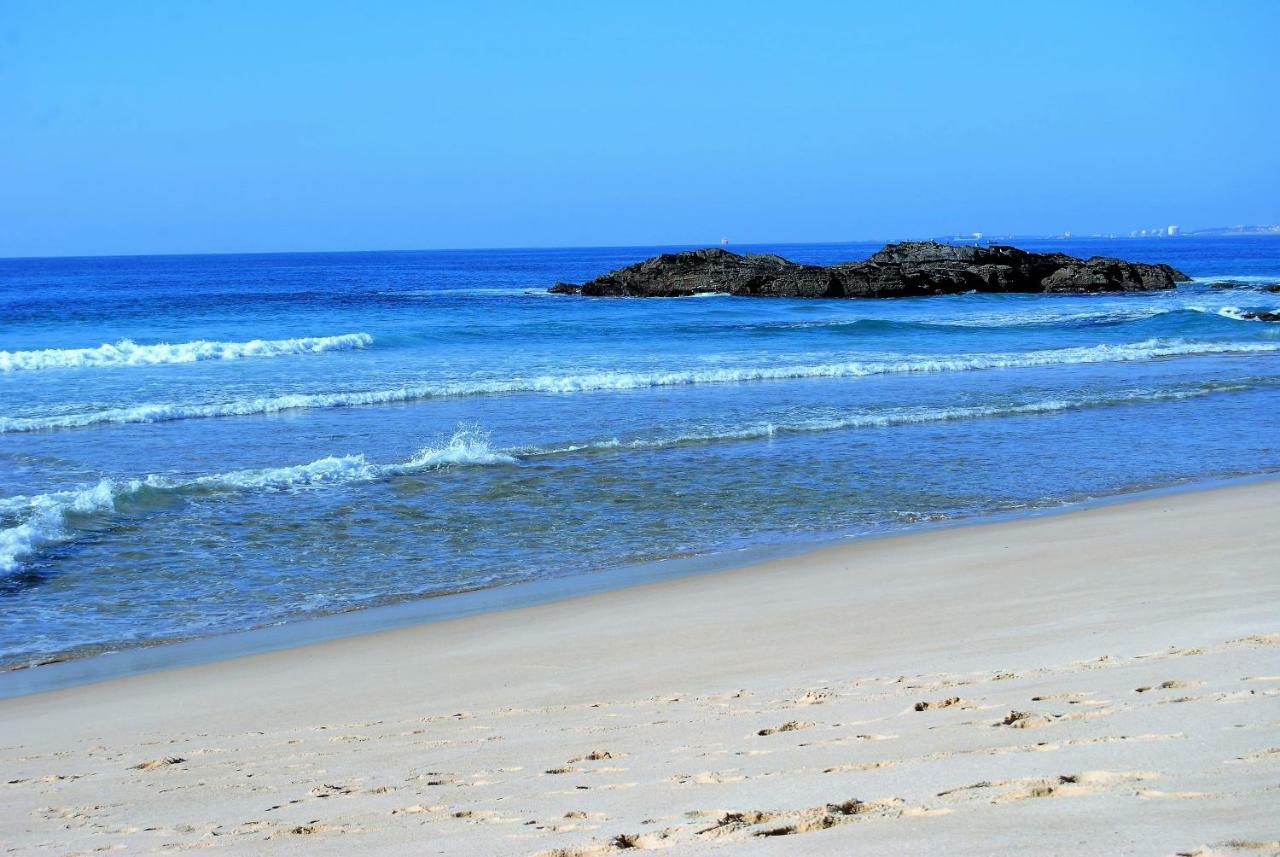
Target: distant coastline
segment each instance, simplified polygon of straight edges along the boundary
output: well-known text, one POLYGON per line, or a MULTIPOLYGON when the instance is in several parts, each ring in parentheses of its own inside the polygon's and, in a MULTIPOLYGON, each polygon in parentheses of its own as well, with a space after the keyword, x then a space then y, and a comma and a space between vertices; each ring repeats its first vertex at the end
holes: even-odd
POLYGON ((1267 235, 1280 236, 1280 225, 1260 225, 1246 226, 1240 225, 1229 227, 1219 227, 1192 231, 1186 234, 1191 236, 1202 237, 1227 236, 1263 236, 1267 235))
POLYGON ((1172 227, 1175 231, 1161 230, 1144 230, 1127 233, 1082 233, 1066 232, 1055 234, 990 234, 979 232, 961 235, 936 236, 928 240, 946 243, 967 243, 986 244, 1019 241, 1070 241, 1084 239, 1149 239, 1225 237, 1262 237, 1271 236, 1280 237, 1280 225, 1239 225, 1228 227, 1215 227, 1185 231, 1172 227))

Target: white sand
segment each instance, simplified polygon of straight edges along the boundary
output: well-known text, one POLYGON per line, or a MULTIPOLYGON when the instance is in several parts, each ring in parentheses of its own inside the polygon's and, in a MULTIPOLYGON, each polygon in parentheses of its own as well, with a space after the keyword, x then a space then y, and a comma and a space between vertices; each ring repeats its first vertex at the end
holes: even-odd
POLYGON ((1266 482, 1038 518, 859 543, 782 561, 542 605, 0 701, 0 851, 65 853, 115 849, 134 854, 208 847, 233 853, 598 854, 667 847, 671 854, 1278 854, 1280 845, 1280 482, 1266 482))

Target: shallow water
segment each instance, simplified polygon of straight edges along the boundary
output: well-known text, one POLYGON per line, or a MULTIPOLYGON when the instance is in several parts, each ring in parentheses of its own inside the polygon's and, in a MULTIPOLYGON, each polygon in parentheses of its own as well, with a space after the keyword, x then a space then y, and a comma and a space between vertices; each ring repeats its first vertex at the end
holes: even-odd
MULTIPOLYGON (((653 254, 658 248, 275 255, 0 261, 0 664, 233 630, 319 613, 535 578, 581 574, 641 560, 890 530, 917 523, 1047 506, 1147 487, 1280 469, 1280 326, 1240 319, 1240 309, 1280 307, 1280 295, 1251 288, 1216 291, 1207 281, 1280 282, 1280 239, 1025 241, 1024 247, 1170 263, 1199 279, 1172 292, 1124 296, 962 296, 879 301, 818 301, 730 298, 611 300, 546 295, 555 280, 579 281, 653 254)), ((864 258, 879 244, 750 247, 819 263, 864 258)))

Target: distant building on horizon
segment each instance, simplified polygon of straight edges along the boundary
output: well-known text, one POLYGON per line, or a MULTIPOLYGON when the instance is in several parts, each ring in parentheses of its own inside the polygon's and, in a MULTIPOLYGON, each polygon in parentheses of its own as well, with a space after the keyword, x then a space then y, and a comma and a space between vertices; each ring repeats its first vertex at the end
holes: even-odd
POLYGON ((1177 225, 1169 225, 1167 228, 1167 235, 1171 237, 1175 237, 1180 235, 1180 227, 1177 225))

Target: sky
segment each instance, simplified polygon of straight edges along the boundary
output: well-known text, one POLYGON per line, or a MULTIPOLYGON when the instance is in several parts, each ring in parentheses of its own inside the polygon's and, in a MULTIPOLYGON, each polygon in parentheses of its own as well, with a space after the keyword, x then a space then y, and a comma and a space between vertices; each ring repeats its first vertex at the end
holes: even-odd
POLYGON ((681 244, 833 241, 949 235, 1120 232, 1169 223, 1188 228, 1280 222, 1280 2, 863 2, 457 2, 175 2, 0 0, 0 256, 681 244))

